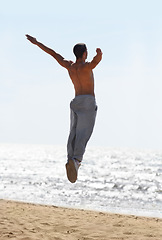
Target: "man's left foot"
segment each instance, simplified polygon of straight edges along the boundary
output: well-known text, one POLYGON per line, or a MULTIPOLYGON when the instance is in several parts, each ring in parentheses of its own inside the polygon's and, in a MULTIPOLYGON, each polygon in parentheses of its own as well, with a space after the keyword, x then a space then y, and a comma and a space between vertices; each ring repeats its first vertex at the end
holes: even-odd
POLYGON ((77 179, 78 171, 80 164, 80 162, 79 161, 74 159, 70 159, 66 164, 66 168, 67 176, 68 180, 72 183, 75 183, 77 179))

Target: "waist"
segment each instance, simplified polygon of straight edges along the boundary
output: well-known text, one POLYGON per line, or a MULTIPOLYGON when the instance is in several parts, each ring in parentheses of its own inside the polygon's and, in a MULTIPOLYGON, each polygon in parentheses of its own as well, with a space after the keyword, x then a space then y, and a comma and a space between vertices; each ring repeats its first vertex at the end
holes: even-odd
POLYGON ((90 95, 95 96, 94 92, 94 88, 90 89, 78 89, 76 90, 75 88, 75 96, 86 95, 90 95))
POLYGON ((95 99, 95 95, 88 94, 85 94, 81 95, 76 95, 74 99, 95 99))

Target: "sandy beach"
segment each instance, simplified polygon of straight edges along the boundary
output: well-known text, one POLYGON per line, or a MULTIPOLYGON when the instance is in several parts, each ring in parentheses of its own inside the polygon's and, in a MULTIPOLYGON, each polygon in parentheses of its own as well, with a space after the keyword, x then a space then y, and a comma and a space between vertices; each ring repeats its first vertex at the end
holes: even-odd
POLYGON ((162 240, 162 219, 154 218, 139 217, 131 215, 123 215, 92 211, 74 209, 51 206, 30 204, 28 203, 0 200, 0 239, 3 240, 9 239, 22 240, 68 240, 110 240, 117 239, 121 240, 124 239, 145 240, 149 239, 158 240, 162 240))

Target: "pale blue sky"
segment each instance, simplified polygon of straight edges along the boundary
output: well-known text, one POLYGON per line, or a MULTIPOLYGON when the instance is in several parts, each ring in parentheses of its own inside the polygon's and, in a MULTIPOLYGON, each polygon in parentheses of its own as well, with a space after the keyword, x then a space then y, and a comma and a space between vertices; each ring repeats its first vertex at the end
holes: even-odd
POLYGON ((114 0, 110 0, 56 1, 52 0, 40 1, 1 0, 0 17, 0 124, 0 142, 56 144, 66 144, 69 131, 69 102, 74 96, 74 91, 66 70, 62 68, 49 56, 35 46, 29 43, 25 38, 26 33, 33 35, 40 41, 58 52, 68 59, 75 60, 72 51, 73 45, 79 42, 86 42, 88 49, 88 60, 92 59, 95 54, 95 48, 100 47, 103 52, 103 61, 94 69, 96 98, 98 105, 98 114, 95 129, 89 145, 102 145, 110 147, 157 148, 162 148, 162 25, 162 0, 156 0, 114 0))

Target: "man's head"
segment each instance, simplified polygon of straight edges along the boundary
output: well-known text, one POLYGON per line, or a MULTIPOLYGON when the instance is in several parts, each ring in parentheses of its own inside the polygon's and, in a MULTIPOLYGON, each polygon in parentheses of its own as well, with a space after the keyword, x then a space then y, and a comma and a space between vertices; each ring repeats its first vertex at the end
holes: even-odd
POLYGON ((79 43, 75 45, 73 49, 74 54, 76 57, 76 59, 82 58, 84 54, 85 56, 85 60, 87 56, 87 48, 85 44, 83 43, 79 43))

